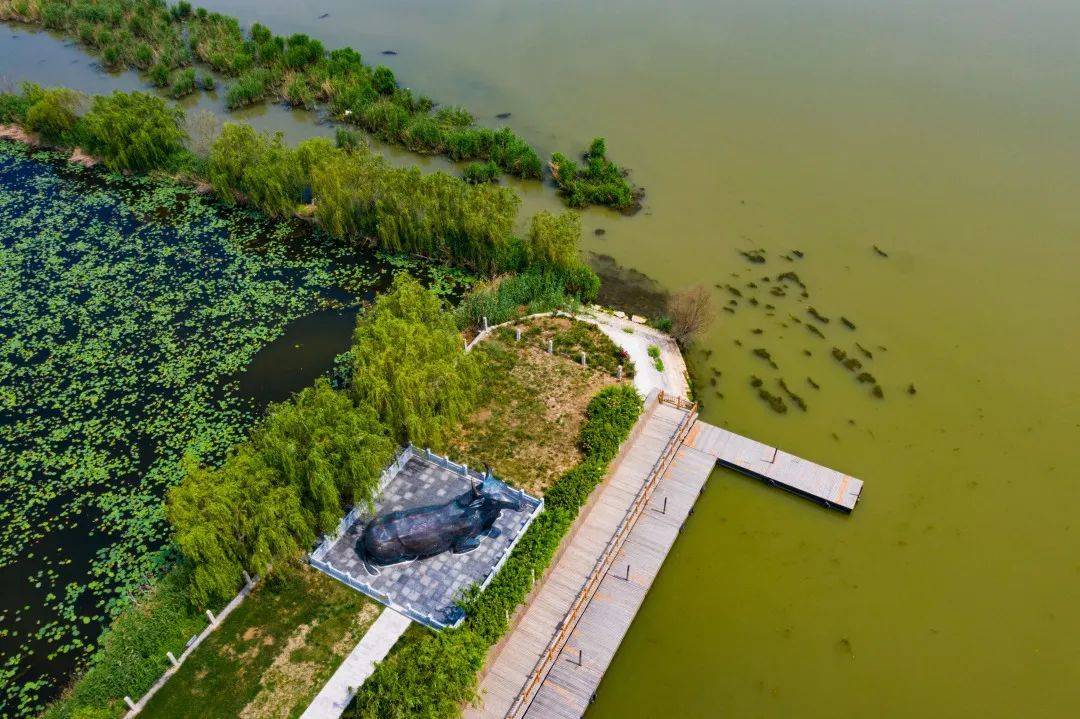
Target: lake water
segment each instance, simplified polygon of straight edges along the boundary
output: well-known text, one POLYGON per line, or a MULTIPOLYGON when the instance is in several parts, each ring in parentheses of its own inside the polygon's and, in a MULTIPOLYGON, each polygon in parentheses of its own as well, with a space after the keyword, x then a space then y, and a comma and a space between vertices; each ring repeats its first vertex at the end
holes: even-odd
MULTIPOLYGON (((271 5, 250 0, 212 0, 208 6, 283 32, 308 32, 334 45, 349 44, 392 67, 403 83, 438 99, 467 106, 488 123, 499 113, 543 151, 578 151, 597 133, 648 192, 644 212, 629 218, 600 210, 586 213, 586 248, 650 276, 669 290, 704 282, 729 309, 692 353, 705 419, 863 478, 867 483, 857 511, 848 518, 726 472, 717 471, 608 673, 589 716, 766 717, 1068 717, 1080 708, 1080 482, 1080 366, 1075 357, 1080 331, 1080 42, 1080 5, 1052 0, 879 3, 861 0, 727 2, 548 2, 324 0, 271 5), (779 377, 808 404, 776 415, 749 384, 753 374, 780 397, 779 377), (884 391, 881 400, 830 355, 834 346, 860 361, 884 391), (784 271, 795 271, 808 296, 790 280, 782 297, 769 292, 784 271), (754 265, 738 253, 760 248, 767 260, 754 265), (767 350, 778 369, 751 351, 767 350), (811 318, 811 305, 829 324, 811 318)), ((524 210, 553 205, 551 193, 532 184, 524 210)))

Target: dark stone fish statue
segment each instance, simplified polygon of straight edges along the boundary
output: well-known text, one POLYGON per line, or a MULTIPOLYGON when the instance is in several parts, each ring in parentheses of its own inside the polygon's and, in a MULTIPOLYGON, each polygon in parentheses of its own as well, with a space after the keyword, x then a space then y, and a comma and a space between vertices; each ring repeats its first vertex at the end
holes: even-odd
POLYGON ((388 565, 431 557, 451 549, 455 553, 466 553, 478 547, 481 535, 498 536, 494 524, 503 509, 521 511, 522 503, 519 494, 494 478, 489 468, 483 482, 474 484, 472 489, 445 503, 392 512, 376 518, 365 527, 355 549, 363 559, 368 573, 378 574, 377 565, 388 565))

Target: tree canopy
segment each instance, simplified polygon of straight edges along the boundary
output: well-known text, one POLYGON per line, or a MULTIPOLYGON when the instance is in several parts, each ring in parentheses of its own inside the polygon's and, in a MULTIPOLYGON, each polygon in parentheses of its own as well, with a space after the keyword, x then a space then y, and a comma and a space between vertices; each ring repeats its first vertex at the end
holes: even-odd
POLYGON ((126 93, 118 91, 111 95, 95 97, 91 111, 82 118, 90 151, 101 156, 108 167, 115 171, 127 170, 142 171, 165 166, 184 149, 185 133, 182 128, 183 114, 179 109, 169 107, 160 98, 141 92, 126 93))
POLYGON ((452 315, 443 309, 438 298, 408 275, 399 275, 389 292, 379 297, 371 309, 359 318, 354 335, 354 376, 351 390, 358 404, 368 404, 374 409, 399 443, 410 441, 419 446, 437 446, 471 409, 476 398, 479 373, 472 357, 465 353, 461 336, 456 330, 452 315))

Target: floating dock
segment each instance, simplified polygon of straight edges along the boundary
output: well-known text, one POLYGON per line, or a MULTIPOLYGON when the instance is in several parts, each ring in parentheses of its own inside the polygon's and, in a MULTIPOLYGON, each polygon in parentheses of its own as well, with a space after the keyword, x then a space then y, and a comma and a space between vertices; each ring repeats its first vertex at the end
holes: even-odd
POLYGON ((861 480, 806 460, 765 444, 703 422, 697 421, 689 433, 683 444, 716 458, 718 464, 815 501, 827 507, 850 513, 859 499, 863 484, 861 480))

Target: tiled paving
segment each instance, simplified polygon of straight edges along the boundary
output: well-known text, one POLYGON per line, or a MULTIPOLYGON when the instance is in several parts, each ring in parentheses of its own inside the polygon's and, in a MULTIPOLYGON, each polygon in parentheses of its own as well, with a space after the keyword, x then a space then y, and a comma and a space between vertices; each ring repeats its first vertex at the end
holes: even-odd
MULTIPOLYGON (((479 547, 465 554, 446 552, 427 559, 378 568, 378 575, 369 574, 356 548, 364 528, 373 516, 366 515, 359 518, 332 544, 321 560, 331 568, 348 576, 348 584, 417 620, 437 628, 456 624, 462 616, 454 604, 471 585, 484 583, 513 545, 540 502, 524 493, 523 511, 503 510, 494 525, 499 536, 481 535, 479 547)), ((414 455, 387 485, 376 505, 375 516, 398 510, 443 503, 471 490, 470 481, 463 476, 414 455)))

